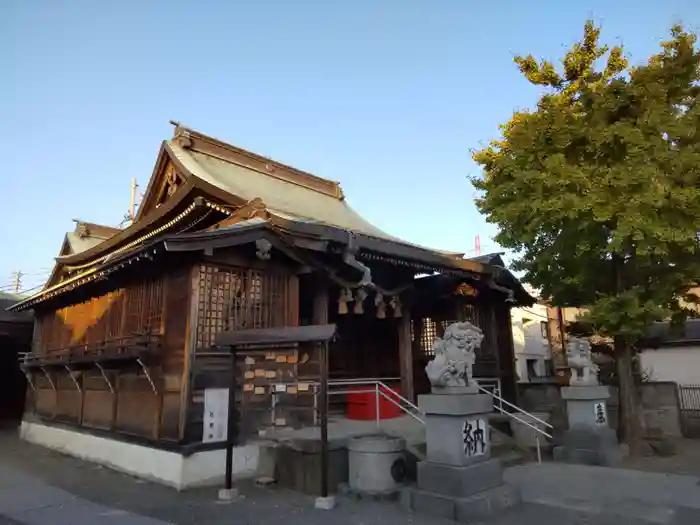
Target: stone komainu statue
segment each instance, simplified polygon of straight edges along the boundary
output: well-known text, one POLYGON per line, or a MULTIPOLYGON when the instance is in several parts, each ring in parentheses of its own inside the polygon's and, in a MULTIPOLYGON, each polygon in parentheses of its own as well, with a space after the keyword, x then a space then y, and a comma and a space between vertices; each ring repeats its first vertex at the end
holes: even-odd
POLYGON ((480 347, 484 337, 482 330, 468 322, 457 322, 448 326, 442 338, 436 338, 433 347, 435 357, 425 368, 427 376, 433 388, 472 387, 472 368, 475 361, 475 350, 480 347))
POLYGON ((569 382, 570 386, 583 386, 598 385, 597 368, 593 361, 589 343, 580 341, 575 341, 567 350, 567 360, 572 372, 572 374, 569 382))

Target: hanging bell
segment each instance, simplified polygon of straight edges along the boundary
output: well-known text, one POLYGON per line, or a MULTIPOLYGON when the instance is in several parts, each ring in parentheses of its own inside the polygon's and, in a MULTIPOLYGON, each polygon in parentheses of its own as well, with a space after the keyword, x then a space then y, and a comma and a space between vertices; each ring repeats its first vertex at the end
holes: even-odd
POLYGON ((390 302, 390 306, 392 307, 393 311, 393 317, 398 318, 402 317, 402 311, 400 299, 397 294, 397 296, 393 296, 390 302))
POLYGON ((345 288, 341 292, 339 296, 338 303, 338 311, 339 315, 343 315, 348 314, 349 311, 348 306, 348 302, 352 301, 352 295, 349 289, 345 288))
POLYGON ((377 292, 374 302, 376 307, 376 317, 383 320, 386 316, 386 303, 385 305, 383 294, 377 292))
POLYGON ((361 288, 356 291, 355 297, 354 314, 364 314, 363 302, 367 297, 367 292, 361 288))

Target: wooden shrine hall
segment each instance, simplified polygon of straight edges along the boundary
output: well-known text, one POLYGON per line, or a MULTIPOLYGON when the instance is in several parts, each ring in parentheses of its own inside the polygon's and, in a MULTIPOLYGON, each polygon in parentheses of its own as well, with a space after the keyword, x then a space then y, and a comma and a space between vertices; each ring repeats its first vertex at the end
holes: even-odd
POLYGON ((235 147, 175 123, 174 137, 162 143, 148 187, 132 225, 115 231, 92 225, 94 240, 82 243, 79 250, 63 247, 44 290, 13 305, 11 311, 35 310, 33 348, 22 364, 28 381, 27 404, 21 431, 24 438, 181 488, 206 482, 219 476, 223 465, 222 413, 223 393, 235 375, 238 442, 234 471, 254 470, 257 453, 253 438, 267 427, 302 427, 315 424, 317 359, 301 345, 239 353, 233 369, 229 351, 219 343, 220 334, 238 330, 336 324, 337 336, 328 355, 330 379, 387 378, 408 400, 427 390, 423 370, 434 340, 450 321, 469 320, 481 327, 485 336, 474 374, 498 384, 503 396, 515 402, 515 376, 509 308, 533 301, 497 256, 465 260, 463 254, 429 249, 393 237, 364 220, 346 203, 340 185, 235 147))

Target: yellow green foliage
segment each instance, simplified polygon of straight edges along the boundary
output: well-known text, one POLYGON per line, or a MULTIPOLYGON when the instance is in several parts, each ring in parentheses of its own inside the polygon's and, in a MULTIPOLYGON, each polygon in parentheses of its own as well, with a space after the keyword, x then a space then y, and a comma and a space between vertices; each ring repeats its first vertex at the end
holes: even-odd
POLYGON ((481 212, 500 229, 496 241, 517 254, 517 268, 525 272, 525 278, 558 304, 585 306, 597 333, 631 339, 640 335, 651 321, 684 311, 679 301, 689 285, 700 282, 700 104, 700 51, 696 46, 696 36, 673 26, 670 38, 645 64, 630 66, 620 46, 611 48, 599 44, 600 30, 590 22, 585 25, 583 38, 564 55, 559 68, 547 61, 538 62, 531 56, 515 58, 515 63, 529 82, 547 88, 534 110, 514 113, 511 121, 501 126, 501 138, 472 156, 484 172, 472 182, 482 195, 476 202, 481 212))

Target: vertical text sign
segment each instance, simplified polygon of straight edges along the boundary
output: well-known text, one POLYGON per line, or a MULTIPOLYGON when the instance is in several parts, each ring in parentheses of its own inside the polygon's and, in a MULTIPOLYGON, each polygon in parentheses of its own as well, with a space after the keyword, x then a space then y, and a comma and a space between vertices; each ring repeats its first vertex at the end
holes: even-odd
POLYGON ((227 435, 228 409, 228 388, 209 388, 204 390, 204 403, 203 434, 202 441, 206 443, 226 441, 227 435))

